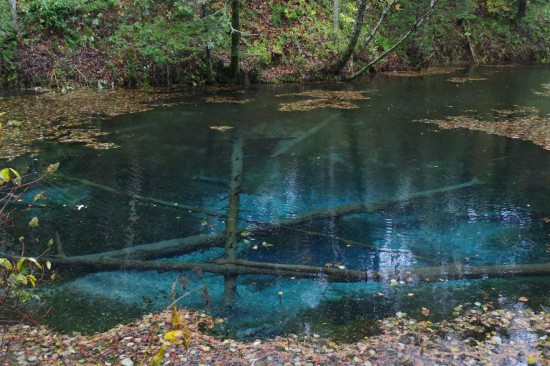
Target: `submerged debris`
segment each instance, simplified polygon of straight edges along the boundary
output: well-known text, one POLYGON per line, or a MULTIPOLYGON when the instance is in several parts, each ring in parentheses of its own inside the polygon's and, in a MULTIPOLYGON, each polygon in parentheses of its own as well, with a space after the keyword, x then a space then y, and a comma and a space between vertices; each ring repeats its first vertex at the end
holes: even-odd
POLYGON ((447 80, 447 81, 455 83, 464 83, 472 81, 482 81, 487 80, 487 78, 479 77, 454 77, 447 80))
POLYGON ((416 71, 407 71, 387 72, 383 72, 380 74, 386 76, 407 77, 418 77, 434 75, 452 73, 457 71, 463 69, 462 67, 432 67, 416 71))
POLYGON ((299 93, 278 94, 277 97, 285 97, 292 96, 316 98, 286 103, 282 103, 279 109, 281 111, 307 111, 320 108, 353 109, 359 108, 359 106, 348 101, 351 100, 365 100, 369 98, 363 94, 363 91, 339 91, 317 90, 312 90, 299 93))
POLYGON ((206 102, 211 103, 223 103, 242 104, 252 102, 252 100, 250 99, 239 99, 232 97, 231 97, 210 96, 205 99, 206 102))
POLYGON ((38 141, 52 140, 67 143, 83 143, 87 146, 96 149, 107 149, 117 147, 114 143, 97 141, 97 137, 107 135, 93 124, 94 119, 103 118, 110 118, 124 114, 142 112, 161 106, 168 106, 179 104, 182 96, 187 95, 182 92, 171 91, 167 93, 160 90, 133 90, 129 89, 103 90, 77 89, 79 90, 65 90, 59 93, 47 91, 42 94, 30 94, 19 96, 0 98, 0 122, 4 127, 0 133, 0 144, 5 147, 0 158, 12 159, 18 156, 34 151, 32 144, 38 141))
POLYGON ((233 129, 235 127, 224 125, 221 125, 217 126, 211 126, 209 127, 210 129, 222 132, 233 129))
POLYGON ((502 110, 494 111, 497 115, 495 121, 488 121, 466 116, 451 116, 441 120, 428 120, 430 119, 414 120, 417 122, 435 124, 444 129, 466 128, 471 130, 482 131, 488 133, 515 139, 530 141, 538 145, 547 150, 550 150, 550 118, 546 118, 534 115, 536 109, 529 107, 521 107, 515 106, 514 108, 502 110))
POLYGON ((538 96, 546 97, 550 97, 550 83, 546 83, 541 85, 541 87, 545 90, 543 91, 533 91, 534 94, 538 96))

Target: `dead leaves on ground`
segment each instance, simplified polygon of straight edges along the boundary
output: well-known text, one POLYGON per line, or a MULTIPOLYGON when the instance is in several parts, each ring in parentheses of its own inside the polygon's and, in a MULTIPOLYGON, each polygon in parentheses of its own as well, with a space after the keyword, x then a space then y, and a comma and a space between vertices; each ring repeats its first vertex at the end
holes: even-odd
POLYGON ((181 97, 187 95, 183 92, 173 91, 167 92, 160 90, 133 90, 129 89, 103 90, 77 89, 64 94, 56 92, 48 92, 44 94, 30 94, 0 98, 0 122, 5 126, 0 133, 0 145, 3 146, 1 158, 13 159, 18 156, 34 151, 33 144, 38 141, 56 141, 64 143, 82 143, 91 148, 98 149, 107 149, 117 147, 114 143, 97 141, 97 138, 106 134, 93 124, 95 118, 111 118, 119 115, 146 111, 161 106, 168 106, 180 104, 181 97))
POLYGON ((540 146, 546 150, 550 150, 550 118, 541 117, 537 115, 537 110, 531 107, 514 106, 507 109, 493 111, 496 113, 495 121, 489 121, 467 116, 451 116, 444 119, 437 119, 433 120, 423 119, 414 121, 417 122, 435 124, 444 129, 466 128, 471 130, 482 131, 487 133, 515 139, 530 141, 540 146))
POLYGON ((313 99, 300 100, 294 102, 282 103, 278 110, 282 111, 308 111, 321 108, 350 109, 357 109, 359 106, 349 101, 363 100, 370 99, 361 92, 363 91, 339 91, 317 90, 304 91, 306 92, 296 93, 280 94, 276 97, 302 97, 315 98, 313 99))

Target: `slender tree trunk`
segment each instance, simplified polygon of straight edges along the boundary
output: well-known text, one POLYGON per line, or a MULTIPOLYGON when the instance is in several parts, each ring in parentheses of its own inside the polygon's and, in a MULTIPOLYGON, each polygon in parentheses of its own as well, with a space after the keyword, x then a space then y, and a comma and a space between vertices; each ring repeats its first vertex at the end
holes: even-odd
MULTIPOLYGON (((215 80, 213 75, 212 60, 211 54, 210 43, 205 44, 205 55, 206 71, 207 75, 206 76, 206 80, 207 84, 214 84, 215 80)), ((207 17, 209 11, 208 6, 208 2, 205 2, 201 7, 201 18, 203 19, 207 17)))
POLYGON ((389 49, 384 52, 379 56, 358 71, 351 75, 347 80, 352 80, 356 78, 364 73, 370 69, 398 47, 415 31, 417 30, 432 13, 436 5, 438 0, 431 0, 430 4, 430 8, 427 13, 418 18, 405 35, 403 35, 401 39, 389 49))
POLYGON ((229 260, 233 260, 237 259, 238 232, 238 219, 240 200, 240 194, 242 177, 243 161, 243 142, 242 138, 238 132, 235 132, 233 136, 233 143, 231 161, 231 175, 229 199, 229 204, 227 213, 225 234, 226 238, 225 251, 226 249, 226 258, 229 260))
POLYGON ((9 0, 11 13, 12 20, 14 24, 15 27, 17 27, 17 5, 16 0, 9 0))
MULTIPOLYGON (((226 260, 237 260, 238 238, 239 229, 238 228, 238 219, 240 204, 240 194, 242 178, 243 160, 243 141, 241 136, 237 130, 233 135, 233 143, 231 159, 231 175, 229 199, 229 204, 227 214, 225 235, 226 239, 225 244, 226 260)), ((236 296, 237 276, 233 274, 224 275, 224 289, 223 302, 224 306, 230 308, 232 307, 236 296)))
POLYGON ((339 28, 339 0, 333 0, 333 25, 335 33, 339 28))
POLYGON ((360 0, 359 6, 357 12, 354 26, 349 42, 346 48, 336 63, 331 70, 334 75, 338 75, 342 70, 351 57, 354 51, 358 41, 360 35, 368 0, 360 0))
POLYGON ((519 24, 524 16, 526 15, 527 1, 528 0, 519 0, 518 3, 518 9, 516 19, 516 24, 519 24))
POLYGON ((371 32, 365 41, 364 46, 366 49, 376 34, 379 30, 386 16, 391 10, 392 7, 396 1, 397 0, 391 0, 383 10, 376 25, 375 26, 371 31, 371 32))
POLYGON ((240 38, 241 35, 240 30, 240 16, 239 12, 240 4, 240 0, 232 0, 231 5, 232 14, 231 23, 232 30, 231 31, 231 61, 229 69, 229 74, 232 79, 236 82, 240 82, 240 76, 241 72, 240 67, 240 54, 239 50, 240 38))

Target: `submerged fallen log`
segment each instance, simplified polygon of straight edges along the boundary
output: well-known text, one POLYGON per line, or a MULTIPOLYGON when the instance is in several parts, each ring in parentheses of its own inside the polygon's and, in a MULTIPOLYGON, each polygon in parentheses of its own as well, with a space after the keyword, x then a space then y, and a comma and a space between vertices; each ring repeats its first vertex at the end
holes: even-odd
POLYGON ((347 239, 336 235, 319 232, 312 231, 296 228, 295 231, 311 236, 321 237, 340 242, 349 246, 354 247, 365 248, 373 251, 386 253, 399 254, 413 254, 415 259, 428 263, 438 263, 437 259, 417 256, 410 250, 397 249, 381 248, 375 245, 356 241, 347 239))
MULTIPOLYGON (((359 203, 337 206, 309 212, 291 217, 283 217, 271 223, 262 224, 240 229, 254 234, 265 232, 278 228, 298 225, 310 221, 344 216, 349 214, 374 212, 388 206, 413 199, 419 198, 466 188, 481 184, 479 180, 475 179, 461 184, 415 192, 405 196, 375 201, 367 201, 359 203)), ((223 244, 225 237, 223 233, 213 235, 199 235, 162 241, 154 243, 142 244, 127 248, 94 254, 85 255, 76 257, 82 259, 99 259, 108 257, 113 258, 133 258, 146 259, 168 257, 191 252, 203 248, 223 244)))
POLYGON ((272 154, 270 157, 273 158, 277 157, 282 154, 288 151, 308 138, 313 135, 320 130, 330 122, 336 120, 337 116, 336 115, 326 119, 300 135, 291 141, 287 143, 281 148, 272 154))
MULTIPOLYGON (((243 260, 218 260, 208 263, 156 261, 124 260, 109 259, 105 258, 101 260, 79 259, 72 257, 42 257, 41 262, 50 261, 55 268, 72 269, 81 272, 96 272, 101 271, 124 270, 144 271, 153 270, 161 272, 174 271, 193 271, 208 272, 223 275, 239 275, 256 274, 280 277, 309 278, 332 282, 375 282, 390 283, 394 281, 412 283, 437 282, 444 280, 454 280, 488 278, 500 278, 530 276, 550 275, 550 263, 507 265, 474 266, 459 264, 440 266, 381 270, 377 271, 362 271, 301 265, 254 262, 243 260)), ((0 253, 0 257, 18 260, 18 257, 0 253)))
POLYGON ((171 202, 150 197, 139 195, 126 191, 117 189, 91 181, 84 179, 70 176, 57 172, 56 172, 55 176, 65 180, 74 181, 87 186, 122 196, 134 198, 140 201, 171 208, 190 212, 197 213, 220 218, 225 218, 226 215, 208 210, 185 205, 175 202, 171 202))

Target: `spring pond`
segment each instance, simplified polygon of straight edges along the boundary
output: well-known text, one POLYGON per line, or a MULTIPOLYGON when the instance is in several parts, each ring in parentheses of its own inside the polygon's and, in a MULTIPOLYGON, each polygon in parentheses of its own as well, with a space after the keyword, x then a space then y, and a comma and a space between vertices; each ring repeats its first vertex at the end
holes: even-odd
MULTIPOLYGON (((40 254, 51 237, 69 257, 124 249, 179 238, 223 234, 228 206, 235 135, 242 140, 243 161, 240 194, 238 258, 247 261, 380 273, 379 281, 334 282, 321 271, 312 277, 251 274, 237 275, 236 299, 230 311, 223 306, 224 275, 203 271, 139 271, 131 268, 132 255, 118 256, 117 261, 129 263, 127 270, 100 270, 89 273, 59 269, 59 278, 42 296, 55 307, 46 322, 64 331, 95 332, 170 305, 172 290, 179 296, 207 285, 210 303, 205 307, 205 294, 198 290, 181 300, 178 306, 203 309, 223 319, 216 332, 245 340, 291 333, 318 334, 352 341, 376 332, 375 321, 402 312, 414 318, 436 320, 449 317, 457 305, 468 302, 492 302, 497 306, 544 308, 550 306, 549 276, 495 275, 499 268, 547 264, 550 260, 550 152, 534 142, 463 128, 442 130, 436 125, 417 121, 469 115, 489 125, 501 118, 525 117, 547 121, 550 117, 550 97, 541 92, 550 81, 549 66, 506 68, 478 68, 420 77, 381 76, 364 82, 349 84, 312 84, 219 88, 177 96, 173 104, 107 119, 93 119, 94 127, 108 134, 99 138, 120 147, 102 150, 54 141, 35 143, 36 152, 15 158, 13 164, 39 170, 54 162, 61 162, 59 172, 33 187, 26 200, 43 191, 48 196, 44 206, 30 209, 21 220, 38 215, 41 226, 26 235, 28 250, 40 254), (423 281, 415 276, 415 270, 430 267, 433 280, 423 281), (468 279, 469 265, 488 273, 468 279), (341 209, 366 201, 361 210, 341 209), (458 268, 464 276, 446 273, 450 267, 458 268), (429 318, 422 314, 423 308, 430 311, 429 318), (208 213, 192 211, 197 207, 208 213)), ((221 246, 209 245, 190 252, 155 261, 210 262, 226 256, 222 241, 221 246)))

